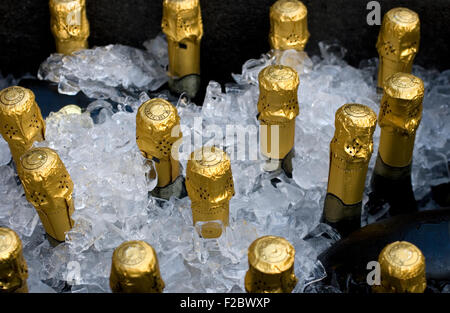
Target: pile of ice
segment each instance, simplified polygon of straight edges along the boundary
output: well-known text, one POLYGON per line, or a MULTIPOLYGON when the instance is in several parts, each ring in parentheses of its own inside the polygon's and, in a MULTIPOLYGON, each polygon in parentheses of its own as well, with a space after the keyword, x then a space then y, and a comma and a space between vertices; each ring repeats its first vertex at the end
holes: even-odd
POLYGON ((136 97, 140 90, 156 90, 169 80, 165 71, 168 64, 167 43, 163 34, 155 38, 144 43, 145 50, 117 44, 79 51, 67 56, 56 53, 51 55, 41 65, 38 72, 38 78, 58 83, 58 89, 61 94, 74 95, 81 91, 91 98, 102 99, 111 99, 117 102, 122 103, 126 97, 136 97))
MULTIPOLYGON (((44 231, 32 206, 26 201, 9 158, 7 145, 0 141, 0 224, 18 232, 24 244, 25 257, 30 268, 29 291, 109 292, 109 279, 112 251, 122 242, 128 240, 144 240, 153 246, 158 254, 162 276, 166 284, 165 292, 244 292, 244 275, 247 269, 247 248, 253 240, 264 235, 279 235, 289 240, 296 249, 296 274, 300 280, 295 291, 302 292, 308 284, 324 278, 326 274, 316 256, 339 238, 335 231, 325 224, 320 223, 328 173, 329 144, 334 132, 334 114, 339 107, 348 102, 358 102, 368 105, 378 113, 378 98, 375 92, 376 60, 367 61, 359 70, 342 61, 346 50, 337 45, 321 43, 321 56, 308 57, 304 52, 287 51, 278 59, 269 55, 245 63, 241 74, 232 75, 237 83, 225 85, 225 93, 217 82, 210 82, 202 108, 181 97, 176 104, 180 115, 185 144, 217 144, 232 153, 237 151, 236 142, 227 141, 226 125, 257 127, 256 106, 258 98, 257 73, 266 66, 278 62, 295 67, 300 75, 300 114, 297 120, 293 179, 279 172, 269 174, 262 171, 262 160, 233 160, 232 165, 236 194, 230 204, 230 225, 219 239, 207 240, 200 238, 193 226, 189 198, 160 201, 147 195, 156 183, 146 178, 147 168, 135 142, 135 112, 122 111, 114 113, 107 102, 98 99, 82 115, 51 114, 47 119, 47 140, 40 144, 57 150, 75 184, 74 197, 76 210, 74 214, 75 226, 68 234, 66 242, 53 249, 44 238, 44 231), (91 112, 100 110, 100 114, 93 119, 91 112)), ((413 178, 415 190, 425 194, 432 183, 448 181, 450 176, 443 169, 449 157, 449 91, 450 70, 440 73, 415 67, 413 72, 423 79, 427 87, 427 96, 424 103, 424 116, 416 142, 413 178)), ((91 72, 80 67, 80 76, 87 77, 91 72)), ((376 152, 379 134, 378 129, 374 139, 376 152)), ((125 75, 117 81, 133 80, 125 75)), ((106 83, 100 79, 90 87, 106 83)), ((55 76, 57 71, 46 73, 47 77, 55 76)), ((141 101, 147 98, 146 94, 141 94, 141 101)), ((374 162, 373 156, 369 176, 374 162)), ((181 162, 185 169, 186 160, 181 162)), ((113 57, 105 54, 106 59, 113 57)))

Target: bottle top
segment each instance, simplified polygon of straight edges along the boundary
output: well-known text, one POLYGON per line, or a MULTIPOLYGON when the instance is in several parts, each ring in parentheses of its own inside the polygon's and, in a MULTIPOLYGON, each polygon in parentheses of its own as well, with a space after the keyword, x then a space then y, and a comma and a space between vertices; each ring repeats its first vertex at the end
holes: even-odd
MULTIPOLYGON (((411 74, 398 72, 392 75, 386 80, 384 88, 384 92, 390 97, 395 99, 408 100, 422 100, 424 96, 424 85, 423 81, 419 78, 411 74)), ((411 101, 406 103, 412 103, 411 101)))
POLYGON ((259 74, 259 86, 260 92, 258 104, 259 119, 268 122, 274 122, 285 123, 289 121, 294 120, 299 113, 298 97, 297 93, 299 84, 299 78, 297 72, 290 67, 281 65, 270 65, 262 70, 259 74))
POLYGON ((113 292, 150 293, 161 293, 165 286, 164 282, 161 277, 156 253, 152 246, 143 241, 129 241, 123 243, 115 249, 112 258, 112 265, 110 279, 110 286, 113 292))
POLYGON ((169 159, 171 155, 171 151, 173 143, 182 137, 181 130, 176 137, 172 135, 172 130, 180 124, 180 118, 176 108, 169 102, 163 99, 157 98, 146 101, 140 106, 136 118, 136 131, 137 145, 147 158, 155 157, 159 159, 169 159))
POLYGON ((255 240, 250 246, 248 250, 248 254, 249 270, 246 275, 245 280, 246 288, 248 292, 291 292, 298 280, 295 276, 294 272, 295 250, 293 246, 285 239, 281 237, 271 236, 265 236, 255 240))
POLYGON ((0 292, 14 292, 26 285, 26 281, 28 276, 28 272, 27 265, 23 256, 22 247, 22 243, 19 237, 13 230, 6 228, 0 228, 0 292))
POLYGON ((285 50, 290 49, 303 50, 310 36, 307 25, 307 8, 301 1, 295 0, 279 0, 273 4, 270 10, 270 16, 271 28, 269 37, 269 41, 273 49, 285 50))
POLYGON ((162 30, 170 40, 180 42, 185 39, 194 41, 195 42, 199 42, 203 35, 203 27, 201 14, 200 1, 198 0, 163 0, 163 7, 162 30))
POLYGON ((425 265, 425 258, 420 250, 414 245, 405 241, 397 241, 386 246, 380 253, 378 262, 380 263, 382 286, 387 292, 423 292, 426 288, 425 265))
POLYGON ((420 42, 420 20, 417 13, 409 9, 400 7, 389 10, 384 16, 377 42, 377 48, 380 55, 389 59, 398 60, 404 62, 410 62, 412 59, 418 51, 420 42))

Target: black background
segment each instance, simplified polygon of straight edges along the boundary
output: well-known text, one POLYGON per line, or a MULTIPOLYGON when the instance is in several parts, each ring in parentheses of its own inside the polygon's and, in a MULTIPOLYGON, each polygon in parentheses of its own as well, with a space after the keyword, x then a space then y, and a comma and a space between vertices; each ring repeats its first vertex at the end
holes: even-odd
MULTIPOLYGON (((263 53, 268 51, 269 8, 276 0, 201 0, 205 34, 202 43, 202 75, 206 83, 212 79, 223 83, 231 80, 231 72, 240 73, 242 64, 250 58, 257 58, 263 53)), ((39 64, 55 50, 53 38, 50 32, 48 0, 0 0, 0 70, 5 75, 11 73, 18 76, 28 72, 35 75, 39 64)), ((348 49, 346 60, 356 67, 360 60, 378 56, 375 47, 379 26, 369 26, 366 21, 368 0, 302 0, 308 8, 308 20, 311 37, 306 49, 309 54, 319 54, 317 42, 337 38, 348 49)), ((157 35, 161 31, 162 0, 87 0, 88 17, 91 25, 91 35, 89 40, 90 46, 117 43, 140 47, 144 41, 157 35)), ((421 47, 415 63, 427 67, 435 67, 441 70, 450 68, 449 48, 450 32, 450 0, 380 0, 382 15, 393 7, 405 6, 419 13, 421 20, 421 47)))

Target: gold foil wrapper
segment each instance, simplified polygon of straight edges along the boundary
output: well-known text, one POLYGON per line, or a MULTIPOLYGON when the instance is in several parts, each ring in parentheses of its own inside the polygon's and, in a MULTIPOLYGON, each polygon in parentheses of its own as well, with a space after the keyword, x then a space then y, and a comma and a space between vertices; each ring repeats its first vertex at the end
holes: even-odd
POLYGON ((57 52, 68 55, 79 50, 86 49, 88 48, 88 42, 87 40, 90 34, 90 28, 86 12, 86 0, 50 0, 49 4, 51 19, 50 21, 52 33, 55 39, 56 47, 57 52))
POLYGON ((45 123, 39 107, 35 101, 35 95, 31 90, 17 86, 12 86, 0 91, 0 131, 4 139, 8 142, 13 159, 17 166, 21 155, 31 148, 34 142, 44 140, 45 134, 45 123))
POLYGON ((70 176, 61 160, 56 152, 48 148, 33 148, 26 152, 21 158, 17 168, 18 173, 25 191, 26 198, 35 208, 48 235, 60 242, 65 241, 65 233, 69 231, 73 226, 73 220, 70 218, 74 211, 74 206, 72 196, 74 186, 70 176))
MULTIPOLYGON (((334 195, 338 198, 346 205, 352 205, 358 203, 362 200, 368 166, 373 150, 373 135, 376 125, 377 117, 374 111, 368 107, 362 104, 350 103, 339 108, 336 113, 335 120, 335 133, 330 145, 330 165, 327 192, 334 195)), ((325 208, 325 217, 328 222, 337 222, 346 216, 346 212, 339 212, 325 208)))
POLYGON ((381 275, 381 285, 374 288, 374 292, 395 293, 423 293, 426 288, 426 273, 425 258, 421 251, 414 245, 405 241, 397 241, 386 246, 380 253, 378 261, 380 265, 381 275))
POLYGON ((272 65, 263 69, 259 75, 259 87, 260 91, 258 103, 258 117, 261 129, 260 134, 260 146, 262 154, 269 158, 276 159, 283 159, 292 149, 294 145, 295 133, 295 119, 299 113, 299 108, 297 92, 299 84, 299 78, 297 72, 293 69, 289 67, 280 65, 272 65))
POLYGON ((180 78, 192 74, 200 74, 200 44, 203 33, 203 28, 200 4, 200 0, 164 0, 163 7, 162 30, 166 34, 168 42, 169 66, 169 75, 173 78, 180 78))
POLYGON ((382 99, 378 122, 381 130, 379 153, 384 163, 393 167, 404 167, 409 165, 412 160, 413 151, 416 132, 419 126, 422 116, 422 103, 424 95, 424 85, 421 79, 410 74, 404 73, 396 73, 389 78, 385 83, 384 94, 382 99))
POLYGON ((13 230, 6 228, 0 228, 0 293, 27 293, 28 291, 27 283, 28 273, 28 268, 25 260, 23 256, 22 243, 19 237, 13 230))
POLYGON ((403 72, 410 73, 412 69, 412 65, 415 57, 419 49, 420 41, 420 20, 418 14, 411 10, 406 8, 399 7, 392 9, 385 14, 383 20, 376 45, 380 58, 378 77, 378 87, 383 88, 385 82, 389 77, 398 72, 403 72))
POLYGON ((110 287, 113 293, 162 293, 165 286, 165 284, 161 277, 157 256, 155 251, 152 246, 143 241, 129 241, 123 243, 114 250, 110 278, 110 287))
POLYGON ((274 3, 270 10, 270 27, 269 42, 272 49, 282 50, 295 49, 299 51, 303 51, 310 36, 308 29, 307 16, 307 8, 303 3, 297 0, 280 0, 274 3))
POLYGON ((180 119, 176 109, 171 103, 163 99, 157 98, 147 101, 139 107, 136 118, 136 138, 138 147, 146 158, 155 160, 155 164, 158 175, 158 187, 163 187, 175 181, 179 174, 178 151, 172 151, 173 144, 183 136, 180 129, 176 137, 171 134, 175 127, 180 127, 180 119))
POLYGON ((214 238, 220 236, 221 232, 221 226, 210 221, 220 221, 224 227, 229 225, 229 202, 235 193, 230 160, 227 154, 219 148, 213 147, 203 147, 192 153, 186 169, 186 187, 191 203, 194 226, 199 222, 212 222, 210 223, 205 223, 202 228, 202 236, 206 238, 214 238))
POLYGON ((295 287, 298 281, 294 272, 295 250, 293 246, 285 239, 281 237, 271 236, 264 236, 254 241, 250 246, 248 250, 248 255, 249 269, 246 274, 245 279, 245 288, 248 293, 290 293, 295 287))

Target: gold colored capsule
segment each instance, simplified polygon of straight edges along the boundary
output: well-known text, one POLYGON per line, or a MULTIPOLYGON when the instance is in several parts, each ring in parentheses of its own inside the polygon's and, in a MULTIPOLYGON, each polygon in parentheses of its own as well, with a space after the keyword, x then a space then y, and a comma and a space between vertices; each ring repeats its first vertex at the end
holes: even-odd
POLYGON ((35 141, 43 141, 45 137, 45 123, 39 107, 36 102, 34 93, 30 90, 19 86, 12 86, 0 91, 0 131, 4 139, 8 142, 12 156, 17 166, 20 156, 31 147, 35 141))
POLYGON ((279 65, 272 65, 263 69, 259 75, 259 87, 260 91, 258 105, 258 118, 261 127, 260 136, 260 145, 261 153, 268 158, 281 160, 291 151, 294 145, 295 135, 295 120, 299 113, 299 108, 297 92, 299 84, 299 78, 297 72, 290 67, 279 65))
POLYGON ((389 77, 398 72, 411 73, 414 59, 419 49, 420 39, 420 22, 418 14, 410 9, 400 7, 392 9, 385 14, 383 19, 376 46, 380 57, 378 73, 378 88, 384 89, 384 83, 389 77))
POLYGON ((203 34, 203 28, 200 4, 200 0, 163 0, 163 7, 162 29, 167 37, 168 43, 169 65, 169 76, 173 78, 181 78, 188 75, 195 74, 200 74, 200 44, 203 34))
POLYGON ((295 275, 294 271, 295 253, 294 247, 285 239, 281 237, 271 236, 264 236, 254 241, 250 246, 248 250, 248 256, 249 268, 245 277, 245 288, 248 293, 290 293, 296 286, 298 279, 295 275))
MULTIPOLYGON (((330 163, 327 193, 332 194, 343 202, 344 205, 352 205, 361 202, 365 185, 365 181, 369 163, 373 150, 373 135, 376 125, 377 117, 375 112, 367 106, 361 104, 352 103, 344 105, 337 110, 335 117, 335 133, 330 145, 330 163)), ((347 212, 342 206, 339 210, 330 206, 325 206, 325 217, 328 222, 334 223, 348 217, 359 215, 361 211, 355 212, 347 212)), ((353 209, 359 209, 356 205, 353 209)))
POLYGON ((27 281, 28 275, 28 268, 25 260, 23 256, 22 243, 18 235, 13 230, 6 228, 0 228, 0 293, 27 293, 28 291, 27 281))
POLYGON ((88 48, 88 38, 90 34, 90 28, 86 12, 86 0, 50 0, 49 4, 51 19, 50 21, 52 33, 55 39, 56 47, 57 52, 68 55, 77 51, 88 48))
POLYGON ((65 240, 65 235, 73 226, 73 220, 70 218, 74 211, 74 205, 72 195, 74 185, 69 174, 64 165, 55 151, 49 148, 33 148, 21 156, 17 170, 25 191, 26 198, 35 208, 48 235, 54 239, 61 242, 65 240))
POLYGON ((308 29, 307 16, 307 8, 301 1, 295 0, 279 0, 271 6, 270 13, 270 28, 269 41, 272 49, 281 50, 296 49, 294 50, 303 51, 310 36, 308 29))
POLYGON ((386 246, 380 253, 378 261, 380 265, 381 275, 381 286, 374 286, 373 292, 390 293, 423 293, 425 290, 427 285, 426 280, 426 273, 425 258, 421 251, 414 245, 405 241, 397 241, 386 246))
POLYGON ((143 241, 129 241, 123 243, 115 249, 112 258, 112 264, 110 278, 110 287, 113 293, 162 293, 165 286, 165 284, 161 277, 157 256, 155 251, 152 246, 143 241))
POLYGON ((201 235, 205 238, 216 238, 220 236, 222 232, 222 226, 229 226, 229 202, 235 193, 230 160, 227 154, 219 148, 213 147, 203 147, 192 153, 187 165, 186 174, 186 187, 191 203, 192 213, 194 226, 201 225, 201 235))
POLYGON ((424 85, 421 79, 410 74, 404 73, 396 73, 389 78, 385 83, 384 94, 382 99, 378 122, 381 130, 379 153, 384 163, 393 167, 404 167, 409 165, 412 160, 413 151, 416 132, 420 124, 422 113, 422 103, 424 96, 424 85))
POLYGON ((164 187, 176 180, 179 175, 178 151, 172 151, 173 144, 182 137, 181 131, 175 132, 177 136, 171 135, 175 127, 180 127, 180 118, 175 107, 169 102, 163 99, 156 98, 147 101, 139 107, 136 118, 136 138, 138 146, 145 158, 155 160, 155 164, 158 177, 158 187, 164 187))

